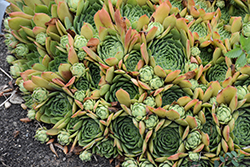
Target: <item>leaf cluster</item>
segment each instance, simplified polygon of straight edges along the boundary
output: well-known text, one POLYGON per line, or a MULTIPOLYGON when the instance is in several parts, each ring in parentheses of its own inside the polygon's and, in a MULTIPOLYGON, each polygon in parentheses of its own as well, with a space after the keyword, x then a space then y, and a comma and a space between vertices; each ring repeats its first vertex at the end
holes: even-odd
POLYGON ((237 67, 242 67, 247 64, 247 59, 249 59, 250 57, 250 38, 245 38, 242 34, 240 37, 240 43, 238 43, 234 45, 234 49, 233 49, 225 54, 226 57, 233 58, 237 58, 236 63, 235 63, 237 67))
POLYGON ((218 162, 217 159, 214 163, 214 167, 223 167, 232 166, 232 165, 236 167, 239 167, 240 165, 241 160, 245 157, 244 156, 243 154, 238 154, 234 151, 230 151, 232 152, 227 152, 224 156, 224 157, 220 155, 220 157, 219 155, 220 159, 218 162))

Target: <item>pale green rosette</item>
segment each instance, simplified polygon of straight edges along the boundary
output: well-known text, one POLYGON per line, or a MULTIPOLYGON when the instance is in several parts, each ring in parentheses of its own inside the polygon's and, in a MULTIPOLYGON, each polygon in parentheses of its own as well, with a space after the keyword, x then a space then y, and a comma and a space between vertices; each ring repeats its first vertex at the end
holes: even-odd
POLYGON ((14 56, 10 55, 9 54, 6 58, 6 61, 10 64, 12 64, 16 59, 14 56))
POLYGON ((141 81, 148 83, 153 77, 154 76, 154 72, 152 67, 150 66, 145 66, 139 70, 140 76, 141 81))
POLYGON ((199 56, 201 53, 200 49, 199 48, 195 46, 196 47, 192 47, 191 50, 191 55, 195 56, 199 56))
POLYGON ((43 128, 39 128, 36 132, 36 135, 34 136, 36 140, 40 141, 42 144, 48 141, 49 140, 49 136, 45 133, 47 133, 47 131, 46 127, 41 127, 43 128))
POLYGON ((122 164, 121 166, 124 167, 138 167, 137 163, 134 159, 130 158, 125 158, 125 160, 122 164))
POLYGON ((88 151, 86 150, 82 152, 79 156, 80 159, 85 162, 90 161, 91 161, 91 158, 92 154, 88 151))
POLYGON ((78 2, 81 0, 67 0, 68 5, 70 9, 72 12, 76 12, 78 6, 78 2))
POLYGON ((66 48, 66 45, 70 43, 69 42, 68 35, 63 35, 60 39, 60 46, 64 48, 66 48))
POLYGON ((139 164, 139 167, 155 167, 150 161, 147 160, 142 162, 139 164))
POLYGON ((194 149, 200 144, 202 140, 202 136, 201 135, 198 131, 193 131, 195 132, 191 132, 188 136, 185 143, 185 148, 188 150, 194 149))
POLYGON ((157 89, 163 86, 164 84, 163 78, 162 80, 161 78, 157 76, 153 76, 155 77, 149 81, 151 82, 149 82, 151 88, 153 89, 157 89))
POLYGON ((87 110, 91 110, 89 111, 93 110, 95 103, 95 101, 91 99, 87 99, 89 100, 86 100, 83 104, 84 109, 87 110))
POLYGON ((82 51, 83 50, 82 47, 87 45, 88 40, 83 36, 81 35, 76 35, 74 39, 74 48, 78 49, 76 50, 81 50, 82 51))
POLYGON ((250 22, 246 22, 248 23, 243 23, 242 32, 244 35, 244 36, 249 37, 250 37, 250 22))
POLYGON ((137 121, 141 121, 141 120, 145 119, 147 113, 146 112, 146 106, 142 103, 136 103, 131 106, 132 114, 135 118, 137 121))
POLYGON ((159 120, 158 116, 156 115, 150 115, 147 120, 146 118, 145 121, 144 121, 146 125, 146 128, 150 130, 152 129, 158 124, 159 120))
POLYGON ((148 96, 143 102, 144 104, 151 107, 155 107, 156 105, 156 103, 154 97, 150 96, 148 96))
POLYGON ((18 57, 24 57, 29 53, 29 49, 28 46, 22 43, 18 43, 20 44, 17 44, 15 49, 14 50, 14 51, 18 57))
POLYGON ((200 156, 199 153, 195 153, 195 152, 190 151, 189 150, 188 155, 190 159, 190 160, 195 161, 199 161, 200 156))
POLYGON ((39 87, 37 88, 33 91, 33 92, 31 96, 32 96, 33 101, 38 102, 36 103, 41 103, 45 101, 48 97, 49 93, 45 88, 39 87))
POLYGON ((10 67, 10 74, 11 74, 13 78, 15 78, 19 77, 21 72, 23 72, 23 70, 21 64, 17 63, 14 64, 14 65, 10 67))
POLYGON ((96 115, 102 119, 102 120, 107 119, 109 115, 109 111, 107 106, 100 104, 99 104, 95 111, 96 115))
POLYGON ((157 30, 155 36, 157 36, 161 34, 164 30, 164 28, 162 24, 158 22, 153 22, 149 23, 147 31, 150 31, 153 27, 157 27, 157 30))
POLYGON ((32 120, 36 119, 35 118, 36 112, 34 109, 32 109, 28 110, 28 112, 27 117, 32 120))
POLYGON ((71 66, 70 70, 73 75, 79 78, 84 76, 86 72, 86 69, 83 63, 76 63, 74 64, 72 65, 74 66, 71 66))
POLYGON ((47 35, 46 33, 42 32, 36 35, 36 42, 44 46, 46 41, 47 35))
POLYGON ((248 89, 246 85, 242 86, 236 86, 237 90, 237 96, 239 100, 243 100, 245 96, 245 95, 249 93, 248 89))
POLYGON ((216 114, 218 119, 221 124, 227 124, 232 118, 231 109, 225 105, 223 103, 220 107, 216 108, 216 114))
POLYGON ((170 111, 171 109, 176 111, 180 114, 180 118, 185 118, 185 111, 184 107, 177 105, 173 105, 175 106, 170 106, 169 109, 170 111))
POLYGON ((57 139, 59 143, 59 144, 63 145, 67 145, 70 144, 70 143, 72 139, 70 137, 70 133, 69 133, 65 131, 61 131, 59 135, 58 134, 57 139))
POLYGON ((85 97, 86 97, 86 91, 84 90, 79 90, 75 92, 74 97, 75 99, 81 102, 83 102, 85 97))

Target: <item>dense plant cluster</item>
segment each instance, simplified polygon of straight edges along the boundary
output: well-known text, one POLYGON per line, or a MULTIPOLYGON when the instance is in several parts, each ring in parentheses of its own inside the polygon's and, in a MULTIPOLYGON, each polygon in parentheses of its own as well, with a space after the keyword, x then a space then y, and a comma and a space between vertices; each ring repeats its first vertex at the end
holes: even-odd
POLYGON ((81 147, 83 151, 79 157, 85 161, 90 160, 93 153, 110 158, 125 157, 122 167, 151 167, 155 166, 164 167, 214 166, 219 164, 221 159, 221 166, 230 163, 249 166, 247 159, 250 154, 250 55, 250 0, 90 0, 8 0, 11 4, 7 10, 9 17, 5 20, 6 38, 5 42, 12 56, 7 56, 7 61, 11 64, 10 71, 21 91, 29 109, 28 117, 54 126, 50 129, 42 128, 38 129, 35 138, 44 143, 54 136, 61 145, 71 145, 71 152, 77 146, 81 147))

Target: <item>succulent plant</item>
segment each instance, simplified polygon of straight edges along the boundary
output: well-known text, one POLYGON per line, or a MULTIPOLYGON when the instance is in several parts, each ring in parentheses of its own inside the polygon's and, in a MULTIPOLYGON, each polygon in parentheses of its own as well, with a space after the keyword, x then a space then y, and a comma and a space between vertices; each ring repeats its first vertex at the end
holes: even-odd
POLYGON ((91 148, 96 142, 95 139, 102 139, 103 131, 104 130, 103 125, 98 122, 98 120, 95 120, 87 117, 83 120, 81 129, 79 130, 78 137, 78 141, 79 145, 87 148, 91 148))
POLYGON ((42 143, 44 143, 48 141, 49 140, 49 136, 45 133, 47 133, 47 129, 44 127, 40 128, 36 131, 35 139, 41 142, 42 143))
POLYGON ((157 115, 153 115, 153 114, 149 116, 147 120, 146 118, 144 121, 146 125, 146 128, 150 130, 152 129, 158 124, 159 120, 157 115))
POLYGON ((145 66, 139 70, 140 76, 141 81, 148 83, 149 82, 153 79, 154 73, 153 68, 150 66, 145 66))
POLYGON ((216 114, 220 123, 222 124, 226 124, 232 119, 231 110, 230 108, 223 104, 221 106, 216 109, 216 114))
POLYGON ((139 121, 145 119, 146 113, 146 106, 142 103, 136 103, 132 105, 131 108, 132 114, 135 118, 138 122, 139 121))
POLYGON ((146 160, 146 161, 141 162, 139 165, 139 167, 154 167, 154 166, 151 162, 146 160))
POLYGON ((91 99, 87 99, 89 100, 86 100, 83 104, 85 110, 93 110, 95 103, 95 101, 91 99))
POLYGON ((66 95, 67 94, 56 92, 52 93, 54 94, 50 94, 50 97, 49 97, 47 102, 44 104, 42 106, 39 110, 37 114, 39 115, 39 120, 46 123, 51 123, 55 124, 56 123, 67 115, 69 115, 72 109, 72 105, 69 100, 71 99, 66 95))
POLYGON ((86 97, 86 91, 84 90, 79 90, 75 92, 74 97, 75 99, 81 102, 83 102, 85 97, 86 97))
POLYGON ((86 161, 91 161, 91 158, 92 154, 87 150, 83 151, 79 156, 79 158, 83 161, 88 162, 86 161))
POLYGON ((101 141, 94 146, 92 150, 94 151, 92 152, 98 154, 96 155, 105 156, 107 158, 115 158, 118 154, 117 149, 118 148, 114 147, 114 140, 110 138, 106 138, 108 139, 105 139, 101 141))
POLYGON ((57 138, 58 142, 62 145, 67 145, 71 142, 70 133, 69 133, 65 131, 61 131, 58 135, 57 138))
POLYGON ((112 131, 114 134, 115 140, 118 140, 115 142, 119 142, 121 146, 120 151, 124 152, 125 154, 130 156, 133 157, 142 152, 142 148, 143 140, 141 134, 139 133, 139 129, 135 126, 131 118, 122 116, 124 117, 119 117, 112 122, 112 131))
POLYGON ((198 0, 124 0, 70 0, 64 1, 44 0, 29 1, 9 0, 10 4, 6 11, 10 17, 4 20, 5 32, 5 42, 11 55, 5 58, 10 65, 10 73, 16 80, 28 108, 28 117, 49 124, 53 124, 52 129, 40 128, 36 133, 35 138, 43 143, 48 141, 51 135, 57 137, 59 144, 64 145, 72 144, 71 152, 76 152, 77 144, 84 150, 79 157, 84 161, 90 161, 92 153, 112 159, 117 158, 124 161, 121 166, 126 167, 146 166, 177 167, 202 166, 206 167, 241 164, 248 165, 249 158, 244 157, 244 162, 238 161, 239 155, 249 156, 249 123, 248 119, 250 98, 249 34, 250 20, 249 9, 250 3, 243 0, 218 0, 214 1, 198 0), (228 162, 226 158, 231 155, 235 161, 228 162), (218 160, 223 158, 225 162, 218 165, 218 160))
POLYGON ((36 42, 42 45, 45 45, 47 35, 45 34, 47 33, 42 32, 36 35, 36 42))
POLYGON ((99 104, 95 110, 96 115, 100 118, 103 119, 107 119, 109 115, 109 111, 108 106, 101 104, 99 104))
POLYGON ((136 161, 134 159, 130 158, 126 158, 124 162, 122 163, 122 167, 138 167, 138 165, 136 161))
POLYGON ((32 120, 35 119, 36 111, 33 109, 29 110, 28 111, 28 115, 27 113, 28 118, 32 120))
POLYGON ((79 77, 84 77, 85 73, 86 73, 86 69, 83 63, 77 63, 73 64, 73 65, 70 69, 70 70, 74 76, 79 77))
POLYGON ((45 88, 39 87, 35 89, 32 94, 32 97, 35 102, 40 103, 45 102, 43 101, 47 100, 49 93, 45 88))
POLYGON ((185 147, 187 150, 194 149, 200 144, 202 140, 202 136, 201 135, 198 131, 193 131, 195 132, 192 132, 188 135, 185 143, 185 147))

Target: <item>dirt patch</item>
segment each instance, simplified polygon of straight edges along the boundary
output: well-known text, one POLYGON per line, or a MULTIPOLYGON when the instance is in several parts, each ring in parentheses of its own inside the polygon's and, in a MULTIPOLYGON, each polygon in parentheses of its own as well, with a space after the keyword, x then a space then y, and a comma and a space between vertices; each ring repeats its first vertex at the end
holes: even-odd
MULTIPOLYGON (((115 166, 114 163, 110 164, 108 160, 102 157, 98 156, 92 156, 92 161, 85 163, 82 162, 76 154, 68 158, 59 148, 55 148, 59 156, 58 159, 55 155, 50 149, 48 145, 42 144, 35 140, 34 139, 35 132, 39 127, 38 122, 34 121, 28 123, 24 123, 19 120, 26 117, 27 111, 23 110, 19 105, 12 105, 10 108, 6 109, 4 107, 0 107, 0 167, 4 166, 15 167, 58 167, 56 166, 65 167, 77 167, 81 166, 88 167, 110 167, 115 166), (14 136, 19 133, 16 137, 14 136)), ((7 48, 4 43, 4 37, 0 35, 0 67, 9 73, 9 66, 5 59, 7 55, 7 48)), ((5 74, 0 71, 0 85, 7 84, 9 79, 5 74)), ((0 98, 0 104, 4 101, 3 97, 0 98)))

